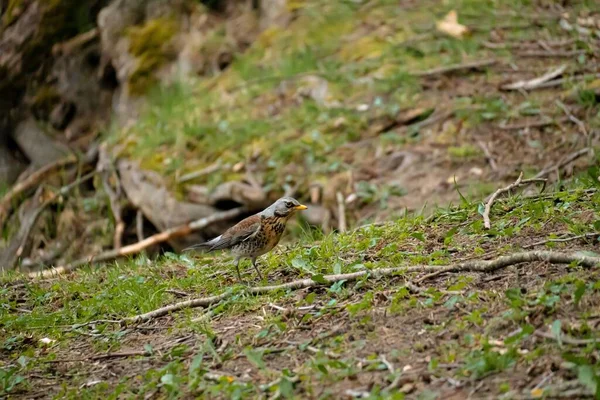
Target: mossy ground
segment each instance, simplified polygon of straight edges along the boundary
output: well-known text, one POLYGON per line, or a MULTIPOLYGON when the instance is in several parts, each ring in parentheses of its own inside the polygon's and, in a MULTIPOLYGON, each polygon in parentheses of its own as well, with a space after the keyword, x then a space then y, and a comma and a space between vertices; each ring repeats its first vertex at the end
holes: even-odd
MULTIPOLYGON (((307 193, 309 186, 350 170, 358 180, 369 181, 374 192, 385 192, 402 181, 399 191, 407 194, 404 201, 393 196, 388 209, 419 208, 424 203, 441 204, 457 199, 452 182, 454 175, 460 188, 478 195, 489 190, 489 182, 512 177, 513 170, 535 171, 558 161, 564 154, 585 141, 569 123, 514 131, 503 130, 502 125, 565 117, 555 100, 560 99, 583 113, 590 128, 599 126, 597 101, 592 92, 595 78, 566 80, 563 86, 524 93, 500 91, 502 84, 539 76, 563 63, 568 66, 565 78, 583 74, 598 60, 594 44, 580 34, 561 28, 560 15, 544 2, 460 0, 412 3, 379 0, 367 2, 330 2, 310 1, 294 3, 294 19, 287 29, 272 28, 265 30, 245 53, 236 55, 230 67, 220 74, 154 90, 148 107, 136 125, 111 133, 112 140, 125 145, 124 155, 141 160, 144 167, 158 171, 169 179, 172 189, 185 194, 185 185, 177 183, 176 177, 204 168, 216 162, 231 166, 242 163, 253 170, 268 190, 281 191, 283 187, 297 185, 300 193, 307 193), (472 34, 459 40, 437 32, 434 24, 452 9, 458 12, 459 22, 471 28, 472 34), (421 78, 414 73, 453 64, 494 58, 499 62, 476 71, 465 70, 421 78), (377 163, 401 151, 420 155, 418 166, 395 170, 382 167, 377 163), (545 51, 539 44, 566 41, 572 44, 554 49, 558 52, 579 51, 577 57, 532 57, 526 53, 545 51), (424 127, 418 123, 434 110, 441 114, 453 110, 448 116, 424 127), (487 143, 501 171, 491 171, 480 143, 487 143), (405 112, 415 116, 411 121, 385 128, 386 122, 405 112), (493 48, 488 42, 509 43, 507 48, 493 48)), ((213 187, 225 181, 243 179, 245 173, 225 167, 192 182, 213 187)), ((569 6, 569 16, 592 15, 599 10, 594 2, 577 1, 569 6)), ((363 212, 357 219, 368 220, 363 212)))
MULTIPOLYGON (((545 2, 491 1, 404 2, 380 0, 368 2, 293 2, 297 14, 289 30, 269 30, 222 75, 155 91, 145 115, 132 127, 112 133, 112 140, 125 145, 125 154, 162 173, 176 188, 175 177, 216 162, 253 164, 268 188, 298 183, 303 194, 309 184, 349 170, 367 175, 378 163, 401 150, 424 155, 412 180, 403 175, 403 187, 395 186, 401 171, 383 168, 357 186, 371 216, 356 219, 365 221, 388 217, 389 223, 368 226, 342 234, 325 235, 300 223, 292 226, 282 246, 261 258, 261 269, 272 284, 327 274, 422 264, 438 265, 511 253, 526 248, 598 252, 598 237, 535 245, 538 241, 600 232, 600 199, 597 167, 569 181, 549 184, 544 195, 530 198, 517 195, 497 202, 492 213, 492 231, 482 228, 481 197, 522 169, 529 175, 589 142, 571 123, 508 131, 501 126, 565 117, 555 99, 563 99, 592 130, 598 127, 598 105, 589 80, 567 81, 563 87, 523 94, 499 91, 501 84, 535 77, 564 62, 570 76, 588 71, 598 57, 590 39, 560 28, 560 14, 545 2), (538 46, 540 41, 574 39, 571 50, 582 50, 581 55, 564 59, 525 57, 513 49, 489 49, 488 41, 538 46), (479 72, 462 71, 456 75, 420 78, 411 73, 431 68, 492 57, 503 60, 479 72), (434 32, 435 21, 456 8, 460 22, 474 29, 471 36, 459 41, 434 32), (398 193, 408 193, 419 206, 457 199, 461 206, 437 209, 433 217, 402 211, 398 193), (417 115, 411 123, 380 131, 373 128, 408 110, 417 115), (418 124, 433 110, 455 112, 439 123, 425 127, 418 124), (485 155, 477 150, 479 140, 487 142, 501 171, 491 171, 485 155), (425 191, 432 176, 444 183, 425 191), (329 91, 318 96, 320 85, 326 77, 329 91), (469 173, 479 167, 484 175, 469 173)), ((422 281, 423 293, 412 293, 406 283, 423 278, 423 274, 403 274, 380 280, 367 279, 302 290, 282 291, 251 297, 237 284, 229 255, 166 255, 156 261, 138 257, 44 281, 23 281, 19 275, 2 276, 0 292, 0 396, 74 398, 239 398, 258 397, 335 398, 346 397, 443 399, 548 397, 555 394, 589 397, 599 390, 597 329, 600 281, 597 270, 535 262, 487 273, 445 274, 422 281), (218 294, 231 289, 236 295, 210 309, 187 309, 138 326, 86 322, 127 317, 187 298, 218 294), (535 336, 535 331, 551 335, 551 339, 535 336)), ((241 174, 225 168, 196 182, 212 186, 229 179, 241 179, 241 174)), ((597 4, 581 1, 569 6, 571 15, 594 15, 597 4)), ((252 285, 263 285, 247 263, 244 277, 252 285)))
MULTIPOLYGON (((12 397, 100 398, 137 397, 179 398, 183 397, 234 398, 263 397, 332 398, 366 396, 373 398, 446 398, 523 397, 540 398, 573 389, 586 398, 599 387, 597 356, 597 332, 600 279, 597 269, 552 265, 543 262, 527 263, 493 272, 438 275, 420 284, 426 291, 414 294, 405 283, 422 277, 424 273, 403 273, 381 280, 365 279, 309 289, 277 291, 261 296, 246 295, 236 281, 230 257, 168 254, 155 262, 142 256, 93 269, 87 268, 67 277, 14 284, 20 277, 3 277, 0 292, 5 301, 0 309, 2 367, 0 371, 0 391, 12 397), (86 326, 88 321, 117 319, 149 311, 179 300, 216 294, 231 290, 237 294, 209 309, 187 309, 139 326, 122 326, 102 322, 86 326), (550 333, 556 339, 535 337, 534 331, 550 333), (571 344, 565 337, 583 339, 582 344, 571 344), (128 356, 101 356, 134 351, 128 356)), ((597 232, 600 227, 600 194, 597 190, 597 168, 558 192, 553 186, 543 195, 531 198, 516 196, 498 201, 492 213, 493 230, 484 230, 478 204, 466 200, 460 207, 438 210, 432 217, 410 216, 378 226, 372 225, 347 233, 324 236, 309 233, 297 244, 286 244, 261 259, 261 268, 271 284, 327 274, 420 264, 441 265, 476 258, 489 258, 529 248, 597 254, 598 235, 562 243, 534 244, 549 239, 597 232)), ((248 264, 244 276, 248 284, 261 285, 248 264)))

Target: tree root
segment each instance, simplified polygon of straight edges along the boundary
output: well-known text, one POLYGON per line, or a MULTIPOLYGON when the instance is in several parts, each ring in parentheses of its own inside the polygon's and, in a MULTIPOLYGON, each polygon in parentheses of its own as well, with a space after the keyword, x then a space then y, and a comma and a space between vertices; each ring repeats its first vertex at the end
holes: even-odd
POLYGON ((13 203, 18 196, 27 191, 37 186, 45 179, 56 172, 77 162, 77 158, 70 156, 65 158, 44 166, 33 173, 23 181, 16 184, 10 189, 0 201, 0 229, 2 228, 12 209, 13 203))

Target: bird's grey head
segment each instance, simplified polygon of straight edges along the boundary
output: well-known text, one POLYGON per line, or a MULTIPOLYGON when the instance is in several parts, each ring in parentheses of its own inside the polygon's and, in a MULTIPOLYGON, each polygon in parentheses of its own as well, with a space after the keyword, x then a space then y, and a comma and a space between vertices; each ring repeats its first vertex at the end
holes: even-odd
POLYGON ((282 197, 275 202, 263 211, 261 214, 266 217, 272 217, 274 216, 282 218, 289 218, 297 211, 304 210, 308 208, 301 204, 295 199, 291 197, 282 197))

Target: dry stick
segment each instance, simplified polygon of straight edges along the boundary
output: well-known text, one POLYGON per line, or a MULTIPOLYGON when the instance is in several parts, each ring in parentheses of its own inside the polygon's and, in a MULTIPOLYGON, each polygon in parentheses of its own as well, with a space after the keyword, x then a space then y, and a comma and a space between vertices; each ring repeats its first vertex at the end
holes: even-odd
POLYGON ((483 214, 484 226, 487 230, 491 228, 491 223, 489 215, 493 204, 497 197, 502 194, 508 192, 513 189, 521 186, 528 185, 532 183, 546 183, 546 179, 540 179, 536 176, 535 178, 530 179, 522 180, 523 176, 523 172, 521 172, 517 180, 513 183, 503 188, 499 189, 492 194, 486 204, 483 214))
POLYGON ((336 192, 336 198, 338 205, 338 217, 339 219, 338 224, 338 228, 340 232, 345 232, 346 230, 346 213, 345 206, 344 202, 345 202, 344 198, 341 192, 337 191, 339 192, 336 192))
MULTIPOLYGON (((22 254, 24 248, 32 229, 40 215, 46 208, 60 197, 66 194, 75 187, 88 180, 94 176, 96 172, 93 171, 69 184, 62 187, 57 191, 53 193, 45 200, 30 214, 27 217, 21 224, 19 231, 16 236, 19 241, 14 243, 18 246, 12 248, 13 242, 9 243, 9 247, 4 250, 13 253, 4 258, 0 257, 0 261, 4 265, 0 265, 0 271, 8 268, 12 268, 18 259, 22 254)), ((35 194, 36 197, 41 196, 42 185, 35 194)))
MULTIPOLYGON (((459 272, 491 272, 517 264, 526 262, 543 261, 555 264, 569 264, 573 262, 579 262, 582 266, 591 268, 600 265, 600 257, 594 257, 577 254, 570 254, 548 251, 527 251, 499 257, 491 260, 471 260, 461 263, 451 265, 439 266, 422 265, 418 266, 386 268, 343 274, 322 276, 328 285, 340 281, 353 281, 363 277, 371 277, 378 278, 387 277, 402 273, 425 272, 438 272, 442 273, 459 272)), ((145 322, 164 316, 172 312, 188 308, 209 306, 232 296, 234 292, 230 290, 219 295, 193 299, 169 305, 146 313, 120 319, 121 324, 145 322)), ((322 284, 309 278, 289 282, 277 285, 253 287, 245 289, 246 293, 256 295, 266 294, 275 291, 288 289, 292 290, 319 286, 322 284)))
POLYGON ((559 339, 554 335, 550 333, 538 330, 537 330, 532 333, 536 336, 543 338, 550 339, 557 341, 561 340, 560 341, 564 343, 573 345, 578 346, 585 346, 589 344, 600 343, 600 339, 580 339, 574 338, 570 336, 561 334, 559 339))
POLYGON ((587 52, 584 50, 575 50, 573 51, 551 51, 553 52, 545 51, 538 51, 520 52, 515 55, 523 57, 537 57, 560 58, 567 58, 581 55, 587 52))
POLYGON ((587 129, 585 123, 578 118, 574 116, 569 108, 563 103, 559 100, 557 99, 555 102, 563 111, 567 116, 571 122, 575 123, 579 128, 583 134, 587 137, 589 134, 587 129))
POLYGON ((122 245, 122 238, 125 227, 125 224, 122 218, 122 209, 119 200, 121 192, 120 183, 118 177, 114 172, 114 168, 111 160, 105 147, 101 146, 99 153, 99 158, 96 169, 102 176, 102 182, 104 190, 108 197, 110 206, 115 222, 115 228, 113 240, 113 245, 114 249, 119 249, 122 245), (110 182, 111 175, 115 176, 116 180, 116 191, 112 189, 110 182))
POLYGON ((147 248, 153 245, 164 242, 173 238, 187 235, 196 230, 202 229, 211 224, 220 221, 236 217, 245 212, 245 208, 241 207, 230 210, 213 214, 207 217, 196 220, 189 223, 177 226, 151 236, 139 242, 116 249, 107 251, 95 256, 88 256, 65 265, 38 272, 29 273, 27 277, 34 278, 46 278, 70 272, 82 266, 92 263, 108 261, 121 257, 138 253, 147 248))
POLYGON ((411 73, 411 75, 418 77, 430 77, 434 76, 447 74, 452 73, 463 70, 478 69, 496 64, 499 61, 495 59, 488 59, 486 60, 474 61, 461 64, 452 64, 452 65, 435 68, 429 70, 411 73))
POLYGON ((595 238, 600 237, 600 232, 592 232, 590 233, 582 234, 580 235, 562 238, 554 238, 543 240, 526 245, 521 247, 524 249, 535 247, 541 245, 548 243, 558 243, 567 242, 580 239, 587 238, 595 238))
POLYGON ((557 125, 561 123, 571 120, 567 117, 561 117, 563 118, 531 122, 532 123, 526 123, 507 125, 498 125, 498 128, 504 130, 517 130, 531 128, 536 128, 543 127, 551 125, 557 125))
POLYGON ((229 164, 223 165, 219 162, 215 163, 198 171, 194 171, 177 178, 177 183, 182 183, 196 179, 204 176, 209 175, 223 168, 230 168, 229 164))
POLYGON ((124 222, 122 218, 122 213, 121 206, 119 203, 119 197, 118 193, 113 190, 109 182, 109 176, 105 173, 102 179, 103 187, 109 199, 110 206, 115 222, 115 228, 113 240, 113 245, 114 249, 118 249, 122 247, 122 238, 125 227, 124 222))
POLYGON ((478 144, 483 151, 490 166, 493 171, 497 171, 497 166, 496 162, 491 153, 491 152, 485 142, 478 140, 478 144))
POLYGON ((501 89, 506 90, 529 90, 537 88, 538 86, 547 82, 563 74, 567 67, 566 65, 562 65, 556 68, 537 78, 529 80, 523 80, 519 81, 509 84, 501 86, 501 89))
POLYGON ((567 156, 560 161, 555 165, 545 168, 537 174, 531 179, 536 179, 541 178, 547 175, 553 171, 558 170, 563 167, 583 156, 590 153, 590 149, 587 147, 579 150, 567 156))
POLYGON ((138 208, 136 215, 136 233, 138 241, 140 242, 144 240, 144 228, 143 230, 144 217, 143 212, 139 209, 138 208))
POLYGON ((76 158, 71 156, 57 161, 53 163, 46 165, 33 173, 23 181, 16 184, 7 192, 0 202, 0 227, 1 229, 12 208, 13 201, 17 196, 39 184, 50 175, 61 169, 77 162, 76 158))

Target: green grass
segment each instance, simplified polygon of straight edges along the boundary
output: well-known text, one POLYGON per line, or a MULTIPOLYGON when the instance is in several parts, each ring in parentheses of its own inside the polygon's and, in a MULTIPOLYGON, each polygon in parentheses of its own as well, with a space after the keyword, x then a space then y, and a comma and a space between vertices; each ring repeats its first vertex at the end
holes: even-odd
MULTIPOLYGON (((142 256, 96 268, 84 268, 73 275, 42 282, 28 280, 21 286, 10 285, 21 278, 17 275, 3 276, 0 294, 4 299, 0 311, 0 350, 5 360, 0 368, 0 390, 6 394, 35 389, 32 376, 48 376, 49 360, 65 358, 76 342, 99 354, 131 348, 147 350, 147 356, 137 358, 143 367, 138 373, 83 389, 85 395, 95 399, 105 393, 130 395, 156 391, 172 399, 184 393, 229 393, 225 396, 255 396, 262 392, 301 390, 328 397, 323 390, 369 370, 386 371, 386 366, 368 344, 377 337, 367 333, 376 326, 376 310, 386 309, 391 320, 413 314, 429 315, 430 310, 462 310, 460 317, 424 326, 428 334, 456 334, 459 339, 440 342, 428 366, 436 374, 438 364, 457 364, 455 379, 480 380, 534 363, 559 349, 551 342, 540 342, 531 349, 532 319, 541 317, 550 324, 581 322, 596 315, 593 310, 600 288, 597 272, 572 266, 523 293, 517 285, 504 290, 475 289, 476 275, 455 275, 430 286, 419 296, 403 287, 404 276, 377 281, 364 279, 311 292, 300 298, 295 290, 278 291, 262 296, 249 296, 235 280, 230 256, 195 256, 168 254, 153 262, 142 256), (166 290, 184 291, 197 298, 233 290, 235 295, 212 309, 210 317, 192 322, 207 310, 189 309, 177 312, 160 324, 147 340, 135 333, 136 328, 100 322, 92 326, 80 324, 96 320, 116 320, 178 301, 178 297, 166 290), (348 327, 345 332, 362 332, 364 341, 349 340, 342 333, 321 341, 305 339, 283 351, 299 359, 299 367, 274 365, 271 361, 285 339, 301 326, 316 327, 331 320, 330 329, 342 320, 348 327), (260 378, 256 383, 244 382, 226 370, 216 381, 209 373, 239 357, 246 358, 260 378), (263 311, 270 303, 293 307, 317 307, 297 320, 263 311), (218 349, 224 325, 251 319, 253 315, 266 315, 255 324, 250 322, 246 329, 237 330, 224 349, 218 349), (521 327, 524 331, 498 348, 494 321, 511 329, 521 327), (161 348, 173 338, 187 333, 197 334, 200 341, 161 348), (56 344, 48 346, 38 341, 47 336, 56 344), (275 382, 267 389, 259 387, 266 382, 275 382), (306 346, 320 349, 312 354, 306 346), (444 290, 459 292, 445 295, 444 290)), ((493 230, 484 231, 477 203, 465 203, 460 207, 439 210, 427 219, 417 215, 404 217, 381 226, 369 226, 347 233, 308 238, 261 257, 262 272, 270 277, 269 283, 370 269, 424 264, 435 265, 452 263, 461 258, 493 251, 502 254, 518 251, 524 244, 565 232, 571 236, 599 230, 600 192, 586 190, 594 186, 592 178, 584 176, 561 191, 528 200, 517 196, 499 201, 492 214, 493 230)), ((596 346, 561 348, 572 369, 582 369, 580 380, 590 388, 595 381, 586 377, 597 368, 588 357, 596 346)), ((399 350, 432 355, 430 344, 418 340, 391 353, 392 348, 383 349, 392 363, 403 363, 399 350)), ((76 398, 84 375, 71 375, 69 383, 55 393, 58 397, 76 398)), ((568 334, 585 338, 594 333, 592 329, 580 324, 568 334)), ((372 388, 373 398, 387 398, 383 386, 372 388)), ((258 283, 249 264, 245 265, 248 280, 258 283)), ((547 248, 561 249, 571 244, 548 243, 547 248)), ((387 371, 388 378, 390 382, 396 376, 387 371)))
MULTIPOLYGON (((513 1, 503 6, 494 1, 467 1, 431 2, 432 7, 400 7, 395 1, 379 0, 365 4, 341 1, 326 3, 309 1, 296 4, 296 18, 286 30, 273 28, 263 32, 249 50, 238 56, 228 70, 219 75, 155 90, 145 111, 135 126, 112 133, 113 141, 125 144, 126 155, 143 161, 143 166, 160 172, 170 178, 210 165, 217 160, 231 164, 254 159, 269 186, 280 187, 291 177, 304 187, 336 172, 343 158, 337 147, 361 139, 374 118, 437 100, 435 93, 430 94, 410 72, 489 57, 506 55, 506 51, 500 50, 496 54, 482 46, 482 40, 488 37, 490 28, 498 24, 524 24, 524 16, 536 9, 527 1, 513 1), (460 21, 474 28, 476 32, 461 41, 435 33, 434 22, 452 9, 458 9, 460 21), (329 101, 337 106, 329 107, 316 103, 314 99, 294 100, 294 93, 310 85, 305 80, 317 77, 327 80, 329 101), (356 110, 360 104, 371 105, 367 112, 356 110)), ((458 98, 448 103, 459 109, 466 103, 474 109, 464 111, 472 128, 486 122, 534 114, 540 107, 534 103, 510 107, 498 96, 488 98, 458 98)), ((198 181, 213 186, 240 176, 224 169, 198 181)), ((532 35, 532 28, 508 29, 507 41, 527 38, 532 35)), ((553 21, 541 18, 545 32, 557 28, 553 21)), ((584 2, 577 7, 592 9, 592 5, 584 2)))

